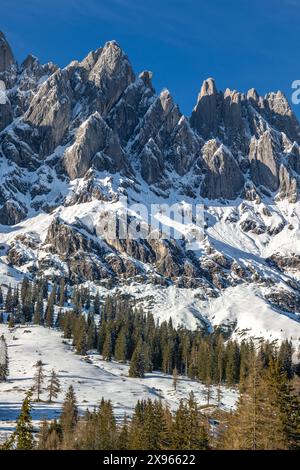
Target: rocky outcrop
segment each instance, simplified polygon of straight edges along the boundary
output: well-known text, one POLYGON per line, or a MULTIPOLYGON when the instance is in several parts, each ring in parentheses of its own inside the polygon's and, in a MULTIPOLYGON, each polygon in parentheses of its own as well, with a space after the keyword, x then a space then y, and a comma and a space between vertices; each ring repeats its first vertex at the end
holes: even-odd
POLYGON ((13 225, 17 224, 26 217, 27 211, 16 202, 8 199, 0 209, 0 224, 5 225, 13 225))
POLYGON ((126 55, 115 41, 111 41, 106 43, 102 50, 98 50, 97 59, 88 76, 88 80, 93 83, 99 91, 97 98, 97 107, 101 115, 106 116, 108 113, 117 102, 127 87, 134 82, 135 78, 132 68, 126 55))
POLYGON ((7 71, 12 67, 16 65, 16 63, 11 49, 3 33, 0 30, 0 73, 3 72, 7 71))
POLYGON ((41 87, 32 101, 29 108, 24 117, 24 120, 29 123, 37 129, 40 143, 39 147, 39 151, 43 156, 50 155, 58 145, 62 144, 62 140, 70 123, 72 106, 72 90, 66 72, 58 69, 41 87))
POLYGON ((99 113, 94 113, 79 127, 74 144, 67 149, 64 155, 63 164, 66 171, 71 179, 79 178, 83 177, 88 170, 93 166, 97 169, 113 172, 121 169, 124 164, 124 156, 117 136, 101 117, 99 113))
POLYGON ((279 188, 279 193, 277 197, 281 199, 287 199, 289 202, 294 203, 297 201, 298 197, 298 186, 297 179, 291 175, 290 171, 287 168, 287 167, 282 164, 280 167, 279 174, 279 181, 280 185, 279 188))
POLYGON ((13 118, 12 108, 10 102, 3 91, 1 89, 1 84, 0 87, 0 132, 12 122, 13 118))
POLYGON ((198 131, 200 135, 207 139, 213 136, 216 136, 219 122, 220 114, 220 107, 219 98, 214 79, 209 78, 203 82, 198 98, 197 103, 193 111, 191 118, 191 123, 192 127, 198 131))
POLYGON ((215 140, 209 140, 204 146, 202 150, 204 159, 206 164, 206 171, 201 191, 201 195, 209 199, 223 198, 226 199, 235 199, 241 190, 244 182, 243 176, 237 164, 230 151, 226 147, 215 140))
POLYGON ((259 139, 253 138, 251 142, 249 155, 251 174, 253 180, 255 184, 264 186, 272 191, 277 191, 279 184, 279 163, 278 155, 279 151, 278 146, 270 131, 266 131, 259 139))
POLYGON ((270 93, 266 95, 265 100, 265 108, 269 122, 280 131, 285 133, 292 141, 300 142, 300 129, 298 121, 291 108, 285 96, 280 90, 275 93, 270 93))

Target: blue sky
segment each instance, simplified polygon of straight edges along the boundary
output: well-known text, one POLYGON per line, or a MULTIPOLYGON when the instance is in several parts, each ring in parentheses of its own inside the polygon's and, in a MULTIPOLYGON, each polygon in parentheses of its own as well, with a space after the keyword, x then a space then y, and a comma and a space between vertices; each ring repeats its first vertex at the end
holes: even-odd
MULTIPOLYGON (((280 89, 291 99, 291 82, 300 78, 299 56, 300 52, 300 0, 150 0, 26 0, 0 0, 0 28, 6 35, 14 51, 16 58, 21 62, 30 51, 44 62, 51 60, 62 67, 74 59, 81 59, 90 51, 104 44, 107 40, 115 39, 127 53, 136 73, 146 69, 153 72, 154 84, 158 92, 165 87, 169 89, 183 112, 189 114, 194 106, 202 81, 211 76, 215 78, 218 89, 232 88, 243 92, 254 86, 260 94, 280 89)), ((300 116, 299 104, 293 108, 300 116)))

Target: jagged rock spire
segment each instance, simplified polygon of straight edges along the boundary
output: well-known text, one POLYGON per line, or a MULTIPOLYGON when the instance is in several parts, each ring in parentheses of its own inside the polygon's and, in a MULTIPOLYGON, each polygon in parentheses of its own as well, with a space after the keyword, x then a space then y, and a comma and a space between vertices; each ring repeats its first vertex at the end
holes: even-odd
POLYGON ((15 64, 15 60, 11 49, 9 44, 6 39, 4 33, 0 31, 0 73, 5 71, 8 70, 11 66, 15 64))
POLYGON ((191 118, 191 123, 192 127, 196 129, 204 138, 209 138, 209 136, 216 134, 218 120, 217 111, 217 100, 218 92, 213 78, 209 78, 203 82, 200 93, 199 92, 197 103, 193 111, 191 118))

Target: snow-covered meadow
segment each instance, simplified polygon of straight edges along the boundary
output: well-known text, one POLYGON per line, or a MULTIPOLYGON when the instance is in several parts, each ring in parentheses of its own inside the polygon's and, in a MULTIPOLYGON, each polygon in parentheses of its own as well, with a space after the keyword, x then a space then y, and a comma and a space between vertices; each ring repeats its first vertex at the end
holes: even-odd
MULTIPOLYGON (((116 414, 119 418, 125 413, 130 414, 138 399, 161 399, 169 405, 172 409, 176 408, 181 398, 187 398, 192 390, 200 406, 206 404, 206 392, 204 384, 179 376, 177 391, 174 390, 172 376, 157 372, 147 373, 144 379, 128 378, 128 365, 112 362, 103 361, 98 354, 91 354, 83 358, 73 352, 71 346, 63 342, 61 332, 37 326, 23 326, 9 330, 7 326, 0 324, 0 335, 4 334, 7 341, 10 362, 9 367, 10 372, 8 381, 0 384, 0 441, 4 440, 7 435, 14 429, 15 424, 25 392, 33 385, 34 366, 39 359, 43 362, 45 373, 45 387, 51 371, 54 368, 58 374, 62 390, 57 400, 52 404, 47 403, 47 392, 43 393, 41 397, 44 401, 33 404, 32 416, 35 428, 42 419, 52 419, 59 416, 60 410, 66 390, 72 384, 76 394, 79 407, 82 412, 87 408, 91 409, 99 403, 102 397, 112 400, 116 414)), ((220 407, 225 410, 230 410, 235 404, 238 397, 237 391, 223 388, 220 407)), ((214 388, 211 404, 217 404, 217 392, 214 388)))

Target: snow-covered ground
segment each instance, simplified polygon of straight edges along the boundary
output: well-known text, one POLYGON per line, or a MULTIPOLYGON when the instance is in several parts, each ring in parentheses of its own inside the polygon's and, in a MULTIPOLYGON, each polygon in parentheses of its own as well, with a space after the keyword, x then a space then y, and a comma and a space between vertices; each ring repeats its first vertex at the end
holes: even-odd
MULTIPOLYGON (((205 249, 205 243, 239 264, 245 271, 249 268, 261 278, 271 282, 268 288, 260 282, 244 280, 244 285, 238 285, 223 290, 217 299, 209 298, 205 301, 200 300, 203 295, 202 289, 180 289, 175 286, 161 287, 148 284, 137 284, 133 279, 130 285, 120 286, 119 290, 130 294, 143 304, 144 310, 150 310, 160 321, 172 318, 174 325, 182 324, 192 330, 203 324, 211 328, 222 323, 236 325, 237 335, 242 329, 246 336, 262 337, 272 340, 291 339, 297 349, 299 347, 300 329, 300 313, 296 311, 292 313, 277 308, 266 300, 268 295, 274 290, 292 291, 287 282, 298 279, 300 273, 292 267, 290 272, 281 272, 265 262, 265 258, 274 254, 299 254, 300 203, 290 204, 285 201, 269 204, 268 209, 265 204, 238 200, 225 204, 205 200, 205 216, 208 226, 202 248, 194 252, 201 262, 205 249), (240 222, 248 219, 264 225, 271 230, 282 224, 283 228, 271 236, 268 230, 259 235, 249 231, 245 233, 240 226, 240 222)), ((96 200, 65 207, 61 205, 50 214, 39 213, 12 227, 0 225, 0 283, 5 289, 10 284, 15 285, 33 264, 41 262, 45 257, 55 258, 55 264, 67 272, 66 264, 55 255, 51 254, 43 247, 36 249, 26 247, 18 242, 17 247, 20 252, 24 251, 25 258, 29 261, 20 267, 11 267, 6 256, 8 247, 15 242, 18 236, 30 235, 43 244, 45 240, 49 226, 57 214, 69 225, 78 222, 92 233, 97 224, 100 214, 104 211, 121 212, 130 209, 120 201, 107 203, 96 200)), ((99 174, 99 185, 109 193, 117 195, 119 190, 120 175, 104 178, 104 174, 99 174)), ((140 180, 141 196, 128 190, 131 196, 139 197, 149 210, 151 203, 163 203, 160 197, 148 193, 140 180)), ((84 179, 72 181, 69 196, 85 183, 84 179)), ((176 230, 188 237, 189 226, 176 223, 176 230)), ((171 204, 182 201, 176 191, 165 203, 171 204)), ((102 296, 107 295, 111 292, 97 285, 102 296)), ((174 227, 174 223, 165 217, 164 226, 174 227)), ((52 267, 44 271, 44 275, 56 273, 52 267)), ((92 292, 96 292, 96 284, 87 282, 92 292)), ((149 266, 143 265, 146 271, 154 270, 149 266)), ((104 243, 100 238, 93 235, 99 243, 104 243)))
MULTIPOLYGON (((81 411, 97 406, 102 398, 111 399, 114 405, 116 416, 121 417, 125 413, 130 414, 138 399, 161 399, 165 402, 174 410, 178 405, 180 398, 187 398, 192 390, 199 404, 206 405, 205 386, 198 382, 179 376, 177 391, 173 390, 173 377, 159 372, 147 373, 144 379, 128 378, 128 365, 103 361, 98 354, 89 355, 88 359, 75 354, 69 345, 63 342, 61 332, 52 330, 37 326, 18 327, 11 331, 6 325, 0 324, 0 335, 4 334, 8 344, 9 364, 10 375, 8 381, 0 384, 0 442, 13 430, 25 393, 33 384, 33 376, 36 370, 34 366, 39 359, 43 362, 46 377, 45 386, 53 367, 57 372, 63 389, 55 403, 47 404, 47 392, 42 393, 41 399, 46 401, 34 404, 32 414, 35 426, 44 418, 51 419, 59 416, 61 405, 67 388, 72 384, 74 388, 81 411)), ((238 397, 238 392, 232 389, 222 388, 221 409, 230 410, 235 404, 238 397)), ((216 404, 217 393, 214 388, 211 404, 216 404)))

